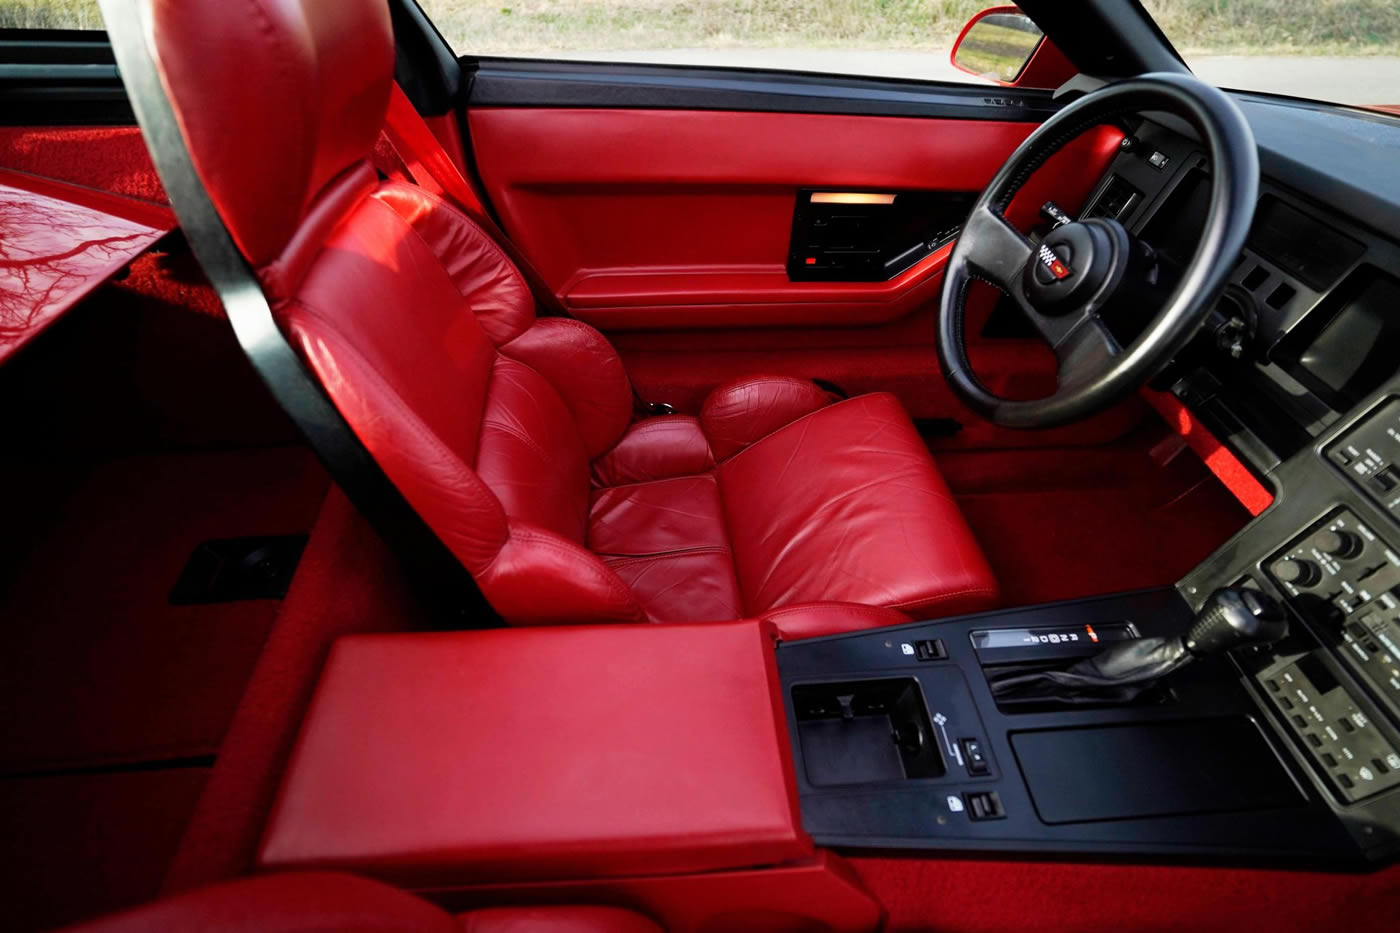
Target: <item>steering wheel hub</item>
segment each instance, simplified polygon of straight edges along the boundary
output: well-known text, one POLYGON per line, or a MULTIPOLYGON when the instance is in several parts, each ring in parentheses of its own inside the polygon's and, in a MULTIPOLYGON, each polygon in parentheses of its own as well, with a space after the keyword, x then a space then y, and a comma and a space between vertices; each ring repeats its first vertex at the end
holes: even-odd
POLYGON ((1091 220, 1083 223, 1070 223, 1051 232, 1031 255, 1024 268, 1022 285, 1027 299, 1035 309, 1048 316, 1058 316, 1083 306, 1102 293, 1124 258, 1116 238, 1103 222, 1091 220))

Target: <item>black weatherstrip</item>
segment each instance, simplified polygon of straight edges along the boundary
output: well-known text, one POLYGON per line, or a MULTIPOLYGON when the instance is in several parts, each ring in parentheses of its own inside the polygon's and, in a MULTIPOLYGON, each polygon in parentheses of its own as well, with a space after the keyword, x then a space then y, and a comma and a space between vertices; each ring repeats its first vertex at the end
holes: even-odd
POLYGON ((469 107, 530 107, 712 110, 892 116, 1041 123, 1060 108, 1050 91, 949 84, 895 79, 878 79, 744 69, 482 58, 461 60, 465 69, 474 69, 467 102, 469 107))
POLYGON ((99 125, 132 125, 135 121, 106 36, 102 31, 53 30, 0 30, 0 126, 99 125))

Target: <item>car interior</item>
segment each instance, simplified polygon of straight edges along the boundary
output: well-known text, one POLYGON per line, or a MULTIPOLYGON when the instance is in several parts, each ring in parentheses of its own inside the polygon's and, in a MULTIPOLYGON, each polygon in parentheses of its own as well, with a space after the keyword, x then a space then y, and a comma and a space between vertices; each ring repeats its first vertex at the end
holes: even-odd
POLYGON ((1015 19, 1036 36, 1030 57, 991 84, 741 69, 456 55, 415 0, 100 0, 106 31, 38 32, 0 40, 0 388, 8 414, 0 468, 10 491, 0 575, 0 846, 8 928, 124 930, 823 931, 1315 930, 1392 923, 1400 914, 1400 292, 1400 116, 1217 87, 1195 78, 1137 0, 1027 0, 974 17, 1015 19))

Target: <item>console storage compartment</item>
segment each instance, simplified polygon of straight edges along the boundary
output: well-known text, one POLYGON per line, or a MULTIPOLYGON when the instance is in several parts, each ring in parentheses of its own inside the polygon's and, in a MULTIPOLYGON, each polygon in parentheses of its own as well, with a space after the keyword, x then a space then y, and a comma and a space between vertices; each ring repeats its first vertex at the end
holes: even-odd
POLYGON ((345 638, 335 644, 289 765, 259 853, 261 869, 345 868, 415 887, 705 872, 779 864, 812 856, 814 849, 800 825, 786 722, 781 710, 771 628, 761 622, 686 625, 511 629, 433 634, 364 635, 345 638))
POLYGON ((917 679, 911 677, 799 685, 791 689, 807 780, 814 786, 845 785, 941 776, 947 771, 917 679))

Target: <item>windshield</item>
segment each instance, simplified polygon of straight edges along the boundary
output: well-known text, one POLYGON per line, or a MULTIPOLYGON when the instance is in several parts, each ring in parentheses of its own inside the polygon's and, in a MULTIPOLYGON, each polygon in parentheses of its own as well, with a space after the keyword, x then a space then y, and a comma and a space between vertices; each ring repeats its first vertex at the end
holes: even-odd
POLYGON ((1213 84, 1230 89, 1257 91, 1400 112, 1400 3, 1395 0, 1141 0, 1196 76, 1213 84))

